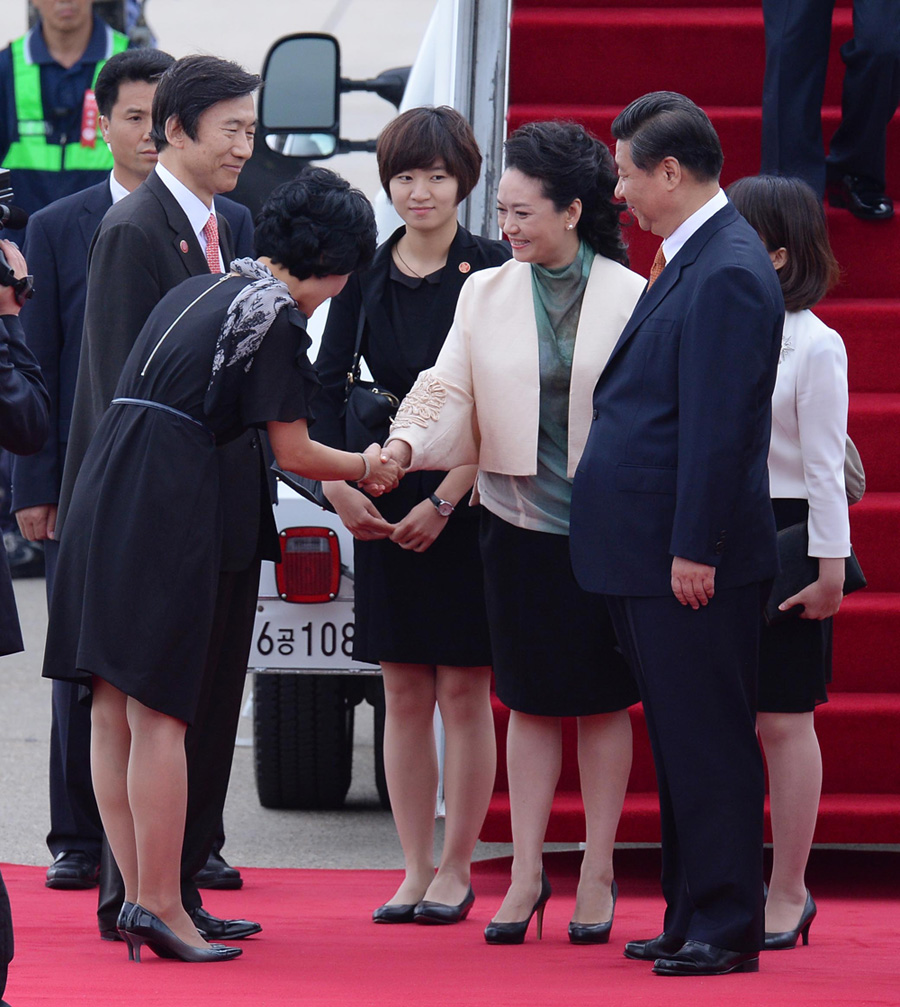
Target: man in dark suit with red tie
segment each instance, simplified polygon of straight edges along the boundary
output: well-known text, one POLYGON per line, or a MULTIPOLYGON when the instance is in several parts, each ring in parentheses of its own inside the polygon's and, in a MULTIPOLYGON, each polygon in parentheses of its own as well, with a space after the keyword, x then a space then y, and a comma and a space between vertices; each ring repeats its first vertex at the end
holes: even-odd
MULTIPOLYGON (((252 98, 260 80, 233 63, 208 56, 192 56, 179 60, 162 76, 153 101, 151 134, 159 155, 157 166, 140 186, 108 211, 91 245, 84 330, 57 523, 58 535, 65 536, 65 515, 74 482, 93 433, 114 394, 123 365, 147 317, 164 294, 190 276, 225 269, 233 257, 232 235, 226 219, 217 212, 215 197, 234 188, 242 167, 252 153, 256 117, 252 98)), ((246 611, 256 606, 260 558, 281 558, 274 521, 261 542, 249 541, 245 529, 259 527, 259 486, 266 473, 259 434, 250 432, 219 448, 220 478, 227 487, 223 560, 214 633, 210 643, 198 714, 187 735, 188 800, 182 863, 182 898, 196 926, 209 940, 234 940, 258 932, 262 927, 251 921, 218 919, 204 909, 193 877, 204 865, 216 838, 229 777, 246 667, 233 658, 248 651, 246 611)), ((101 869, 100 932, 114 938, 124 890, 112 884, 107 862, 101 869)))
POLYGON ((769 496, 767 466, 771 408, 784 311, 778 280, 761 240, 730 204, 717 183, 724 156, 707 115, 683 95, 657 91, 635 101, 613 121, 619 179, 617 191, 642 227, 664 239, 652 276, 597 383, 591 432, 574 481, 570 540, 574 571, 582 588, 606 595, 619 640, 640 687, 659 782, 663 849, 664 931, 657 938, 626 944, 626 956, 654 962, 654 972, 664 975, 710 975, 756 970, 763 937, 763 769, 755 731, 755 685, 762 592, 777 568, 774 521, 769 496))

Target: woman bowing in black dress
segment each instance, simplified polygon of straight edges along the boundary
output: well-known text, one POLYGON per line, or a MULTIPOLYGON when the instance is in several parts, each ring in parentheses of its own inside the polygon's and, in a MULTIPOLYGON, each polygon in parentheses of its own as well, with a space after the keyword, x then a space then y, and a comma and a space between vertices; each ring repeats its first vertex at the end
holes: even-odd
MULTIPOLYGON (((386 698, 384 764, 391 804, 405 860, 406 876, 397 891, 372 916, 377 923, 453 923, 465 917, 473 901, 469 880, 471 855, 491 797, 496 765, 495 739, 489 701, 491 663, 478 544, 477 508, 467 506, 476 466, 462 466, 450 472, 416 473, 395 492, 376 502, 344 483, 330 483, 325 492, 355 539, 355 658, 381 664, 386 698), (434 705, 439 706, 445 730, 444 789, 446 816, 443 851, 436 875, 433 861, 434 817, 438 770, 433 728, 434 705)), ((345 445, 344 412, 345 385, 357 342, 376 382, 401 399, 421 370, 433 365, 449 330, 461 287, 470 273, 505 262, 511 256, 507 245, 472 235, 457 223, 457 208, 478 180, 482 159, 470 127, 457 111, 444 107, 410 109, 388 124, 378 139, 377 157, 382 184, 404 224, 378 250, 371 267, 355 276, 332 304, 316 365, 323 385, 314 436, 336 446, 345 445)))
MULTIPOLYGON (((219 576, 228 475, 217 448, 252 427, 265 428, 280 466, 315 478, 364 480, 373 492, 391 488, 397 480, 378 463, 376 450, 362 456, 332 449, 308 440, 307 417, 318 379, 307 357, 306 319, 322 301, 340 291, 351 271, 370 260, 374 247, 374 220, 366 198, 329 170, 312 168, 275 191, 261 211, 254 238, 262 257, 235 261, 226 275, 195 276, 167 294, 150 315, 123 369, 115 398, 100 423, 80 471, 62 535, 57 579, 51 606, 45 669, 73 668, 70 678, 92 691, 92 773, 104 828, 125 883, 125 901, 117 926, 133 951, 145 943, 159 956, 192 961, 220 961, 238 956, 240 950, 206 943, 183 908, 180 893, 180 861, 186 805, 185 730, 196 714, 222 583, 219 576)), ((259 518, 246 534, 261 542, 274 528, 261 466, 259 518)))

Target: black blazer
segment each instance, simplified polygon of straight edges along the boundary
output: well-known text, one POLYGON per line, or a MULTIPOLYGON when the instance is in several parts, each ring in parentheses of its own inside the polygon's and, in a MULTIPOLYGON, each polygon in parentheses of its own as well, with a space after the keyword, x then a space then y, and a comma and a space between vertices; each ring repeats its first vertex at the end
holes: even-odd
MULTIPOLYGON (((75 393, 84 322, 89 250, 95 234, 112 201, 108 177, 103 182, 56 201, 34 214, 28 222, 23 252, 37 284, 35 297, 26 304, 20 315, 29 347, 38 360, 50 394, 50 436, 40 453, 14 459, 12 510, 58 502, 75 393)), ((217 209, 231 225, 237 257, 252 255, 253 222, 247 208, 223 197, 216 197, 217 209)))
MULTIPOLYGON (((373 262, 366 270, 352 275, 342 292, 332 300, 319 352, 315 364, 323 388, 313 405, 315 422, 310 434, 317 440, 335 447, 344 447, 343 413, 346 376, 352 362, 361 305, 365 310, 366 317, 362 340, 362 353, 375 381, 402 399, 418 376, 418 369, 410 365, 385 310, 383 300, 390 273, 392 249, 406 229, 401 227, 377 249, 373 262)), ((424 352, 431 352, 431 361, 436 358, 452 324, 460 291, 467 277, 478 270, 501 265, 512 256, 509 244, 474 235, 460 225, 449 250, 434 311, 434 324, 421 335, 432 343, 424 352)))
MULTIPOLYGON (((15 315, 0 316, 0 448, 16 454, 32 453, 40 449, 47 435, 49 426, 49 397, 36 360, 25 344, 22 328, 15 315)), ((23 645, 5 549, 0 548, 0 656, 23 650, 23 645)))
MULTIPOLYGON (((96 426, 115 393, 122 367, 147 317, 164 294, 190 276, 208 273, 208 263, 183 211, 155 171, 138 188, 111 208, 103 219, 90 247, 85 319, 74 402, 60 496, 57 535, 64 535, 65 514, 74 483, 96 426)), ((251 565, 257 550, 256 530, 260 520, 260 455, 262 447, 258 433, 252 431, 220 449, 220 472, 226 501, 223 570, 239 570, 251 565)), ((281 555, 271 513, 262 516, 265 524, 265 557, 275 559, 281 555)), ((234 245, 230 226, 222 213, 217 213, 223 260, 234 258, 234 245)))
POLYGON ((777 276, 756 233, 729 203, 706 222, 688 241, 637 304, 597 383, 594 396, 594 421, 574 480, 570 533, 573 568, 581 587, 594 592, 626 596, 664 596, 670 593, 671 561, 675 555, 716 567, 716 589, 763 581, 777 571, 774 522, 769 495, 767 467, 772 399, 785 309, 777 276))

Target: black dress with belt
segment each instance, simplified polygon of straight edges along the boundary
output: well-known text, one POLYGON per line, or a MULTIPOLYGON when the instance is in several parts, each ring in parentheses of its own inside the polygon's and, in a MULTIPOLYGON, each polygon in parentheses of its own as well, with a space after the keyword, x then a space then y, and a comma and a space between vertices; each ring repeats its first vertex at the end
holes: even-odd
MULTIPOLYGON (((478 666, 491 664, 478 539, 478 508, 469 508, 466 494, 431 547, 421 554, 405 550, 388 540, 355 541, 355 622, 354 658, 363 661, 478 666)), ((361 351, 374 380, 402 400, 420 371, 433 365, 450 328, 462 283, 471 272, 501 264, 511 257, 508 244, 481 238, 459 227, 443 269, 423 279, 409 278, 393 267, 391 249, 405 231, 401 228, 379 247, 371 267, 353 277, 331 306, 316 366, 323 388, 315 404, 312 436, 335 447, 344 447, 343 410, 346 374, 350 369, 361 310, 365 313, 361 351)), ((397 523, 419 502, 428 498, 444 478, 445 472, 420 472, 408 474, 395 491, 373 501, 386 520, 397 523)))
MULTIPOLYGON (((228 306, 248 281, 241 277, 192 277, 166 295, 150 315, 123 369, 115 398, 138 401, 112 403, 100 422, 77 478, 62 539, 48 630, 44 674, 87 684, 95 674, 149 707, 190 723, 195 716, 216 604, 227 504, 218 446, 229 443, 251 427, 264 427, 268 421, 291 422, 308 416, 308 403, 319 383, 305 352, 310 344, 303 316, 293 307, 284 308, 276 315, 248 369, 239 367, 209 413, 203 408, 220 329, 228 306), (204 295, 160 342, 174 321, 200 294, 204 295), (57 669, 74 669, 63 676, 57 669)), ((239 533, 252 539, 251 549, 268 556, 275 531, 261 457, 259 467, 259 521, 239 533)))

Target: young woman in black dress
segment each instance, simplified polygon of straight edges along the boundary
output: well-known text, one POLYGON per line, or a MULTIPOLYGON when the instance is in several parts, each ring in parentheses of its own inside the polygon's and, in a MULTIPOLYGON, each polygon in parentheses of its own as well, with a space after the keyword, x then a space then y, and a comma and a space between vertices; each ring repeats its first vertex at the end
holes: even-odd
MULTIPOLYGON (((384 760, 387 783, 406 866, 404 881, 388 901, 374 912, 375 923, 452 923, 466 916, 473 899, 469 881, 471 855, 491 797, 497 755, 489 701, 491 661, 483 594, 476 510, 467 506, 476 467, 466 465, 449 472, 418 473, 377 503, 345 483, 331 483, 325 492, 355 539, 355 658, 382 664, 386 703, 384 760), (439 706, 445 730, 444 786, 446 825, 440 867, 435 875, 433 853, 438 767, 433 728, 434 704, 439 706)), ((470 128, 457 111, 444 107, 410 109, 389 124, 379 137, 377 155, 382 184, 404 224, 378 250, 370 268, 354 276, 332 304, 316 364, 324 388, 316 410, 315 436, 337 446, 345 444, 342 416, 346 380, 359 332, 363 355, 376 382, 401 399, 420 371, 434 363, 449 329, 462 284, 472 272, 507 261, 510 254, 506 245, 472 235, 457 223, 457 208, 478 179, 482 159, 470 128)))
MULTIPOLYGON (((274 192, 261 212, 254 237, 261 258, 236 260, 227 274, 192 277, 166 295, 150 315, 125 365, 112 403, 101 421, 79 473, 62 538, 47 639, 45 676, 63 668, 75 669, 69 677, 92 691, 92 774, 105 831, 125 883, 125 900, 117 927, 139 959, 144 942, 159 956, 190 961, 220 961, 238 956, 239 949, 206 944, 181 904, 180 871, 186 800, 185 730, 196 714, 219 591, 228 473, 218 448, 253 426, 266 429, 280 466, 313 477, 363 480, 375 493, 395 486, 395 474, 379 465, 375 449, 364 455, 334 450, 308 440, 307 419, 318 381, 307 357, 306 315, 343 287, 348 273, 372 258, 375 220, 365 197, 327 169, 310 169, 274 192)), ((245 531, 255 543, 271 530, 271 509, 261 466, 258 520, 245 531)))

